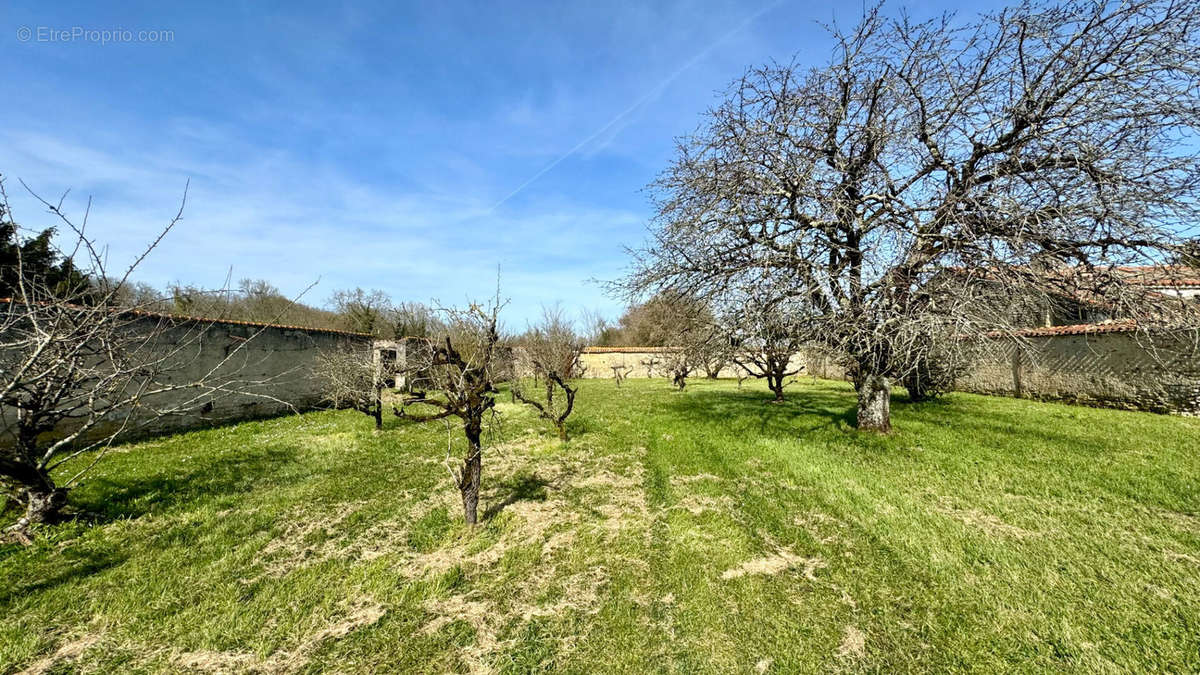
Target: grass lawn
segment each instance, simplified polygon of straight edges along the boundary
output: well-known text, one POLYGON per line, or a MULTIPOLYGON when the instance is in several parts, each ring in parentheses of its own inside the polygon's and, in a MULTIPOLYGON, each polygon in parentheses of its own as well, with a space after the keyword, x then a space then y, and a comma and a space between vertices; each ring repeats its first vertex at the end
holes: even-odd
MULTIPOLYGON (((71 498, 96 518, 43 530, 33 546, 0 548, 0 672, 118 671, 619 671, 742 672, 1007 670, 1200 671, 1200 420, 958 394, 927 405, 893 401, 895 435, 880 438, 851 430, 853 392, 843 383, 802 381, 789 389, 787 403, 772 405, 762 385, 696 381, 680 394, 663 381, 631 380, 619 389, 610 381, 585 381, 567 445, 520 407, 502 404, 503 421, 484 457, 485 521, 470 533, 443 464, 448 434, 442 425, 402 426, 394 419, 377 435, 367 417, 349 412, 316 413, 169 437, 119 448, 71 498)), ((456 427, 450 435, 458 454, 462 435, 456 427)))

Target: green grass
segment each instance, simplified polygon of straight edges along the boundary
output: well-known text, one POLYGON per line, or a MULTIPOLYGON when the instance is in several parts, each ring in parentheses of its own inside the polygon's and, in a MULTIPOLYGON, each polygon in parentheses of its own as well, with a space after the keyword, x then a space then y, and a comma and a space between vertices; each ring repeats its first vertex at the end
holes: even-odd
MULTIPOLYGON (((317 413, 180 435, 119 448, 71 499, 95 517, 42 530, 33 546, 0 548, 0 673, 32 666, 50 671, 416 671, 722 672, 1071 670, 1075 672, 1200 669, 1200 420, 965 395, 920 405, 894 400, 895 435, 880 438, 851 430, 853 395, 844 383, 800 381, 777 406, 762 386, 698 381, 679 394, 662 381, 631 380, 618 390, 611 381, 585 381, 566 445, 523 409, 501 405, 503 422, 484 458, 485 522, 468 532, 444 466, 448 434, 444 426, 403 427, 394 419, 377 435, 367 417, 348 412, 317 413)), ((462 433, 449 433, 458 453, 462 433)))

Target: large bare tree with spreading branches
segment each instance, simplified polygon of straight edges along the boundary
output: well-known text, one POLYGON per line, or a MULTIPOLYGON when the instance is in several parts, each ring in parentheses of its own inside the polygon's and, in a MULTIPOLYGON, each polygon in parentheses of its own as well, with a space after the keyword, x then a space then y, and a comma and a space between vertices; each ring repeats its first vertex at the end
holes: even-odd
MULTIPOLYGON (((211 320, 183 318, 149 312, 130 302, 131 275, 182 217, 182 209, 117 276, 106 273, 106 252, 87 232, 87 215, 77 222, 64 213, 62 203, 42 202, 61 225, 65 244, 55 248, 55 255, 80 272, 65 283, 55 283, 28 267, 19 250, 12 269, 4 272, 13 281, 12 294, 0 302, 0 485, 25 507, 25 514, 8 530, 24 540, 30 525, 61 519, 69 491, 88 475, 113 444, 159 423, 167 415, 203 416, 220 399, 232 395, 282 402, 270 395, 271 379, 247 377, 253 358, 246 347, 257 333, 220 345, 212 345, 211 320), (200 357, 216 347, 219 358, 200 357)), ((6 189, 0 181, 0 218, 11 218, 6 189)))
POLYGON ((394 411, 398 417, 410 422, 426 422, 456 418, 461 422, 466 441, 464 456, 456 463, 447 455, 448 468, 460 493, 466 523, 476 525, 482 470, 483 434, 490 415, 495 415, 496 382, 503 367, 498 320, 502 304, 498 295, 488 306, 473 304, 464 309, 449 308, 439 310, 442 317, 437 332, 427 337, 415 338, 409 342, 401 369, 414 384, 412 391, 404 396, 394 411))
POLYGON ((852 31, 832 30, 835 50, 827 66, 811 69, 792 64, 756 68, 737 81, 695 135, 680 140, 677 158, 655 184, 658 211, 650 243, 638 253, 623 288, 635 297, 669 289, 710 298, 765 270, 782 279, 779 296, 804 297, 812 311, 815 342, 843 355, 858 385, 858 428, 885 432, 890 429, 890 382, 920 365, 925 333, 962 339, 1015 328, 1008 313, 980 314, 971 291, 960 294, 932 292, 930 285, 952 273, 964 289, 985 289, 993 295, 1097 298, 1116 315, 1136 317, 1144 327, 1178 313, 1145 311, 1146 290, 1123 282, 1117 268, 1126 264, 1161 264, 1196 232, 1200 176, 1195 138, 1200 124, 1200 4, 1177 0, 1135 0, 1117 3, 1024 4, 964 22, 950 15, 923 22, 869 11, 852 31))

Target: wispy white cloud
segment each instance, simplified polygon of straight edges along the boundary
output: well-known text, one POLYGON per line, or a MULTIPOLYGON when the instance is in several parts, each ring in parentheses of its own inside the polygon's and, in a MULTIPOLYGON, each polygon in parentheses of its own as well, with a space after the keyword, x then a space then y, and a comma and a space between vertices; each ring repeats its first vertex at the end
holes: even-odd
MULTIPOLYGON (((192 152, 165 154, 127 149, 117 154, 44 136, 3 133, 0 137, 24 181, 52 202, 65 189, 72 188, 64 210, 80 216, 89 195, 95 196, 89 229, 110 247, 110 265, 120 266, 175 214, 186 180, 191 179, 183 221, 139 271, 141 279, 160 285, 176 280, 219 286, 232 268, 233 277, 266 277, 293 293, 320 279, 311 301, 323 301, 335 288, 359 286, 384 288, 398 298, 455 300, 491 292, 497 264, 512 283, 513 314, 522 317, 555 300, 611 305, 587 279, 611 274, 619 259, 619 235, 640 224, 642 215, 627 211, 545 202, 513 213, 489 214, 485 197, 453 191, 394 192, 281 155, 261 156, 244 163, 217 162, 192 152)), ((17 217, 30 228, 53 223, 31 196, 9 186, 17 217)), ((210 128, 201 135, 206 142, 229 142, 210 128)))
MULTIPOLYGON (((555 301, 616 311, 616 303, 587 279, 616 277, 625 261, 621 245, 640 241, 649 209, 640 190, 669 159, 673 136, 691 129, 712 95, 745 67, 771 56, 789 57, 801 44, 803 6, 713 0, 702 7, 680 0, 656 3, 463 4, 441 3, 262 8, 256 5, 200 9, 163 5, 133 19, 109 8, 16 10, 13 20, 34 24, 115 23, 175 27, 178 42, 149 49, 130 44, 107 50, 0 44, 12 91, 23 93, 22 105, 9 106, 0 136, 0 170, 49 196, 74 188, 67 206, 79 214, 88 195, 95 197, 91 229, 109 245, 114 263, 129 257, 175 213, 186 180, 192 181, 184 221, 141 270, 144 281, 220 284, 226 275, 264 277, 291 292, 322 279, 310 300, 322 301, 337 287, 381 287, 399 298, 455 300, 490 293, 499 263, 515 324, 555 301)), ((51 218, 10 182, 18 217, 29 227, 51 224, 51 218)))

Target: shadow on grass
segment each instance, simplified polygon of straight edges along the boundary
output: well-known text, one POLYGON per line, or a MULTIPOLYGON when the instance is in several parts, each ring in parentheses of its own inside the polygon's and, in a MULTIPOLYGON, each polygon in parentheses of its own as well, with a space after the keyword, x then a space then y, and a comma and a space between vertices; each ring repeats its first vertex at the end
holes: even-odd
POLYGON ((505 508, 519 501, 544 501, 548 498, 547 487, 552 486, 550 481, 531 472, 523 472, 500 481, 490 490, 489 499, 490 504, 482 515, 482 520, 489 520, 499 514, 505 508))
POLYGON ((735 425, 738 429, 754 424, 760 434, 793 436, 798 431, 814 431, 824 428, 853 428, 856 420, 854 392, 840 392, 805 387, 786 390, 784 402, 773 402, 771 394, 752 390, 738 390, 696 389, 690 395, 671 399, 664 407, 671 415, 697 425, 735 425), (817 423, 812 426, 805 425, 805 420, 817 423))
POLYGON ((126 480, 116 480, 108 478, 86 478, 80 487, 72 491, 69 498, 73 508, 88 514, 85 521, 101 524, 124 518, 136 518, 154 510, 159 510, 207 497, 249 492, 262 484, 278 478, 279 469, 295 462, 296 450, 273 448, 257 451, 252 454, 225 458, 219 457, 203 462, 191 460, 185 464, 174 458, 164 460, 161 472, 126 480))
MULTIPOLYGON (((125 562, 128 556, 112 548, 101 551, 72 548, 64 548, 58 557, 61 567, 57 571, 41 574, 36 579, 27 583, 13 582, 0 589, 0 606, 7 605, 14 601, 42 591, 83 579, 125 562)), ((18 545, 13 545, 8 554, 16 555, 25 550, 18 545)))
MULTIPOLYGON (((663 409, 671 415, 696 425, 719 426, 773 436, 789 436, 829 429, 851 433, 856 428, 856 402, 853 390, 839 390, 820 385, 802 386, 786 389, 784 402, 772 402, 770 394, 761 391, 696 388, 686 396, 669 398, 663 409)), ((903 388, 893 390, 891 404, 894 424, 902 434, 906 424, 930 425, 952 429, 959 434, 998 441, 1016 434, 1061 446, 1067 446, 1091 439, 1094 435, 1085 429, 1060 428, 1048 423, 1048 411, 1007 405, 1003 400, 990 405, 953 394, 927 401, 911 402, 903 388)))

